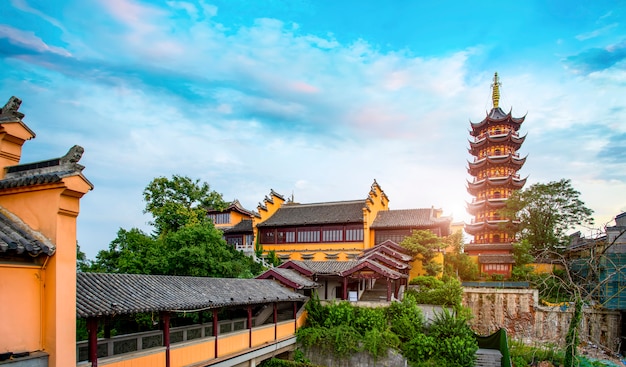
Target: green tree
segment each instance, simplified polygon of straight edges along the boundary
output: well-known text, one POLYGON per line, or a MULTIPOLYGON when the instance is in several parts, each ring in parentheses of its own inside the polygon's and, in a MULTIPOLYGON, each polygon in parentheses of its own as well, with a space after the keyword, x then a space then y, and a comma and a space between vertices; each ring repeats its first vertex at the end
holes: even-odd
POLYGON ((171 180, 162 177, 154 179, 144 190, 145 210, 153 215, 155 230, 151 236, 136 228, 128 230, 120 229, 107 250, 100 251, 88 270, 96 272, 151 274, 221 277, 241 277, 250 278, 262 271, 262 267, 251 258, 238 251, 223 240, 222 234, 206 216, 206 208, 223 208, 224 204, 221 195, 209 189, 209 185, 186 177, 174 176, 171 180))
POLYGON ((444 238, 444 242, 447 250, 444 256, 444 275, 454 277, 458 277, 463 280, 475 280, 478 276, 479 271, 478 266, 468 255, 462 252, 463 246, 463 238, 462 231, 459 230, 444 238))
POLYGON ((143 191, 144 200, 146 204, 144 212, 152 215, 154 219, 153 223, 157 235, 165 234, 171 231, 175 231, 184 226, 208 222, 206 212, 208 208, 219 210, 224 209, 226 205, 221 194, 211 190, 208 184, 182 176, 174 175, 171 179, 160 177, 153 179, 143 191))
POLYGON ((513 224, 507 225, 505 229, 513 236, 517 236, 517 240, 526 240, 532 245, 532 249, 535 253, 545 249, 553 250, 562 248, 569 243, 569 238, 566 232, 580 225, 593 225, 592 211, 579 199, 580 193, 572 187, 570 179, 563 179, 559 181, 550 182, 546 184, 538 183, 531 186, 526 189, 514 192, 506 201, 506 206, 500 212, 501 216, 514 219, 513 224))
POLYGON ((76 243, 76 249, 77 253, 76 256, 77 260, 76 265, 77 271, 84 271, 88 270, 90 266, 90 262, 87 258, 85 253, 81 250, 78 241, 76 243))
POLYGON ((433 262, 433 260, 437 253, 447 246, 441 237, 439 237, 429 230, 414 230, 411 236, 406 237, 400 244, 403 247, 410 251, 415 256, 419 256, 424 270, 426 271, 427 275, 435 276, 442 271, 441 265, 433 262))

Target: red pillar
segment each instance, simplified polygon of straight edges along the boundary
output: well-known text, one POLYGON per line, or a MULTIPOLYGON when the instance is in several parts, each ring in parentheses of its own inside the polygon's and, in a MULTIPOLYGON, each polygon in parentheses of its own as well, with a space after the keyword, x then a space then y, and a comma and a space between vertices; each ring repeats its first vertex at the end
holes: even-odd
POLYGON ((170 367, 170 329, 169 331, 170 323, 170 313, 166 311, 161 313, 161 318, 163 334, 163 343, 165 347, 166 367, 170 367))
POLYGON ((386 279, 387 283, 387 300, 388 302, 391 301, 391 283, 389 279, 389 278, 386 279))
POLYGON ((88 359, 91 363, 91 367, 98 367, 97 354, 97 343, 98 323, 97 318, 93 317, 87 318, 88 342, 88 359))
POLYGON ((253 347, 252 346, 252 308, 253 307, 249 306, 247 308, 247 321, 249 332, 249 348, 253 347))
POLYGON ((342 289, 343 291, 342 298, 343 300, 347 300, 348 296, 347 293, 348 281, 347 277, 344 277, 343 280, 343 285, 342 289))

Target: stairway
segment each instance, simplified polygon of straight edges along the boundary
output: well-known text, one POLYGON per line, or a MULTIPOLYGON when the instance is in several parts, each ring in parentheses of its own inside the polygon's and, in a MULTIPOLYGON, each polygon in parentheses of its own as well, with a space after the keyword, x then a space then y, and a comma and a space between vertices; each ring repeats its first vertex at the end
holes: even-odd
POLYGON ((476 360, 475 367, 501 367, 501 363, 502 355, 499 350, 491 349, 486 349, 480 348, 476 353, 476 360))
POLYGON ((387 287, 386 283, 382 282, 376 282, 372 289, 365 290, 361 297, 358 301, 381 302, 387 302, 387 287))

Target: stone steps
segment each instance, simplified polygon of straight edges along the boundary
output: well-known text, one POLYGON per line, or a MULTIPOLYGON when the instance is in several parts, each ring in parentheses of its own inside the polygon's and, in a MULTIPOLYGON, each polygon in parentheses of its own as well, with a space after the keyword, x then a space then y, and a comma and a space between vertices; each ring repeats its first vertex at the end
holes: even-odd
POLYGON ((480 348, 476 353, 476 360, 475 367, 501 367, 501 363, 502 355, 499 350, 491 349, 484 349, 480 348))

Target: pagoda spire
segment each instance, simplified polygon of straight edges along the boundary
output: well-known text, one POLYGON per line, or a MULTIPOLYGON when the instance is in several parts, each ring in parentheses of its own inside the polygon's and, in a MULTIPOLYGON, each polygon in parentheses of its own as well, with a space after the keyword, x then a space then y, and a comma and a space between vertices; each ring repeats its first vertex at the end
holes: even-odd
POLYGON ((493 108, 498 108, 499 106, 500 92, 499 88, 501 84, 499 80, 498 74, 496 71, 493 80, 494 81, 492 85, 492 94, 493 108))

